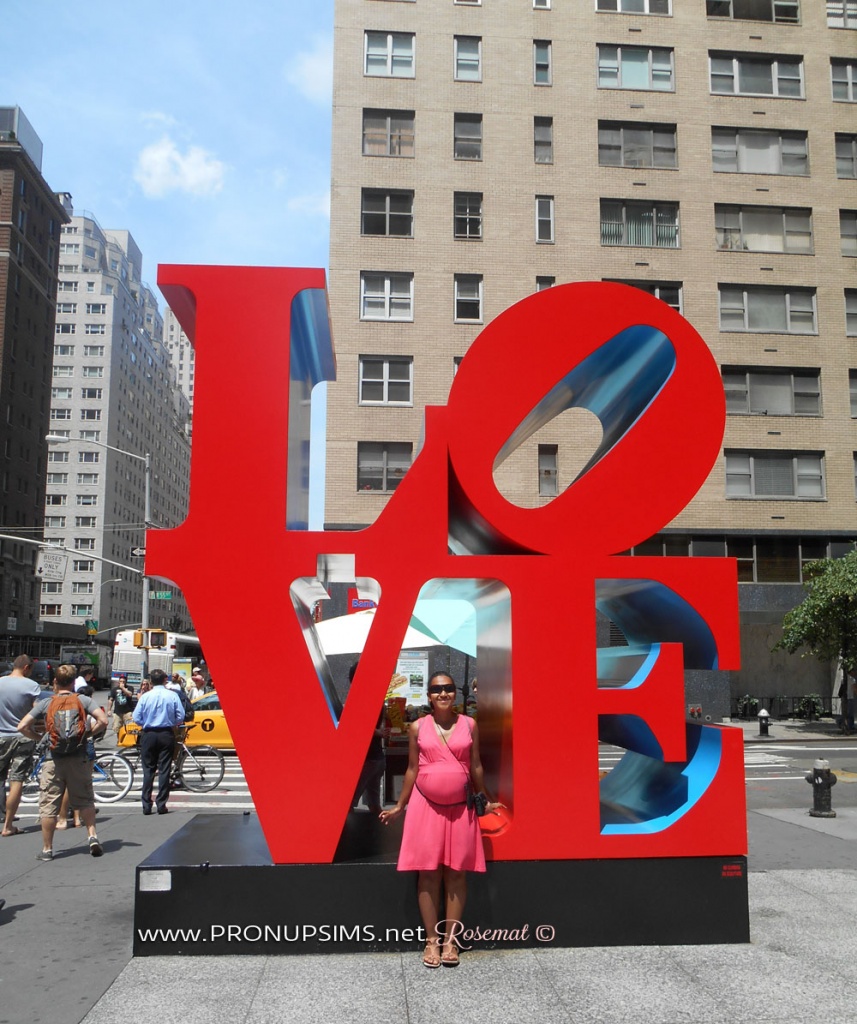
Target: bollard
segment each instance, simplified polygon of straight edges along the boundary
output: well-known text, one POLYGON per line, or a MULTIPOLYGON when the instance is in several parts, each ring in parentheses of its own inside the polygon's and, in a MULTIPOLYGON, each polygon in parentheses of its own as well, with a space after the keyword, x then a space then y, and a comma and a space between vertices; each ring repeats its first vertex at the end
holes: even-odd
POLYGON ((837 781, 836 775, 830 771, 828 760, 818 759, 814 763, 813 770, 805 773, 805 780, 813 786, 813 808, 809 810, 809 815, 815 817, 825 817, 829 818, 836 817, 836 812, 831 809, 831 788, 837 781))
POLYGON ((763 708, 758 714, 759 726, 759 736, 764 737, 769 736, 769 712, 763 708))

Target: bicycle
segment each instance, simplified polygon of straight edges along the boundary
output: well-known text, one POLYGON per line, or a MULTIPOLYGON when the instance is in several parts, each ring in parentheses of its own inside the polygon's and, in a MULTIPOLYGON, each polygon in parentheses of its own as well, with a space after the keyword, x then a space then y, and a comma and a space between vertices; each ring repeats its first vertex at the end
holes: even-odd
MULTIPOLYGON (((116 803, 128 795, 134 783, 134 767, 124 754, 111 751, 96 754, 92 764, 93 795, 97 803, 116 803)), ((39 777, 48 754, 48 744, 43 741, 36 747, 37 757, 30 774, 23 784, 22 795, 22 802, 34 803, 38 800, 40 784, 39 777)))
MULTIPOLYGON (((170 774, 170 788, 184 788, 192 792, 209 792, 218 787, 225 775, 225 759, 220 750, 207 745, 195 746, 188 746, 185 741, 188 732, 199 723, 189 722, 180 728, 170 774)), ((137 746, 122 756, 129 761, 134 771, 141 767, 140 752, 140 737, 142 730, 135 726, 125 725, 126 731, 137 736, 137 746)))

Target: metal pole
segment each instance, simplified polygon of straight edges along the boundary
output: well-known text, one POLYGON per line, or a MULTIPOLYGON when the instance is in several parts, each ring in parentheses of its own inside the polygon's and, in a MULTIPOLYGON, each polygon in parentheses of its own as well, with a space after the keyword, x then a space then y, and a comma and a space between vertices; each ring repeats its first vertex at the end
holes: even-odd
MULTIPOLYGON (((151 460, 150 453, 146 452, 144 459, 144 531, 143 544, 145 548, 145 530, 149 529, 151 518, 151 460)), ((142 596, 141 627, 145 632, 149 627, 150 581, 144 570, 142 577, 142 596)), ((148 674, 148 646, 144 646, 142 652, 141 679, 145 679, 148 674)), ((148 634, 143 638, 148 644, 148 634)))

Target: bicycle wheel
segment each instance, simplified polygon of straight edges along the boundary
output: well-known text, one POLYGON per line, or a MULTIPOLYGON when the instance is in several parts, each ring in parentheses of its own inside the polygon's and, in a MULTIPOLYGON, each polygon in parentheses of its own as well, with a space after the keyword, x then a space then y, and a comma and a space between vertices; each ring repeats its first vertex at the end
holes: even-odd
POLYGON ((207 792, 217 787, 223 779, 225 772, 225 759, 219 750, 206 746, 184 747, 177 766, 177 776, 188 790, 195 792, 207 792))
POLYGON ((133 784, 134 774, 133 768, 123 755, 110 752, 99 755, 93 763, 92 768, 93 791, 96 802, 103 803, 113 803, 122 800, 130 791, 133 784))
POLYGON ((34 803, 38 801, 40 785, 39 782, 39 775, 43 762, 43 758, 39 758, 34 766, 32 771, 23 784, 22 790, 21 801, 28 803, 34 803))

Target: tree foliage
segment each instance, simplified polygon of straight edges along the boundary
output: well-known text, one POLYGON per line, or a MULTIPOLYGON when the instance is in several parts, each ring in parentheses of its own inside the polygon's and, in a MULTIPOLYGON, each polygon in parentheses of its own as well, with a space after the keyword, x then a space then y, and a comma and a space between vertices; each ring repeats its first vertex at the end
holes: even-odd
POLYGON ((857 551, 853 551, 844 557, 814 561, 807 564, 804 571, 807 596, 801 603, 785 615, 783 623, 783 636, 773 649, 786 649, 790 654, 806 647, 801 656, 812 655, 823 660, 840 660, 849 671, 857 669, 857 551))

